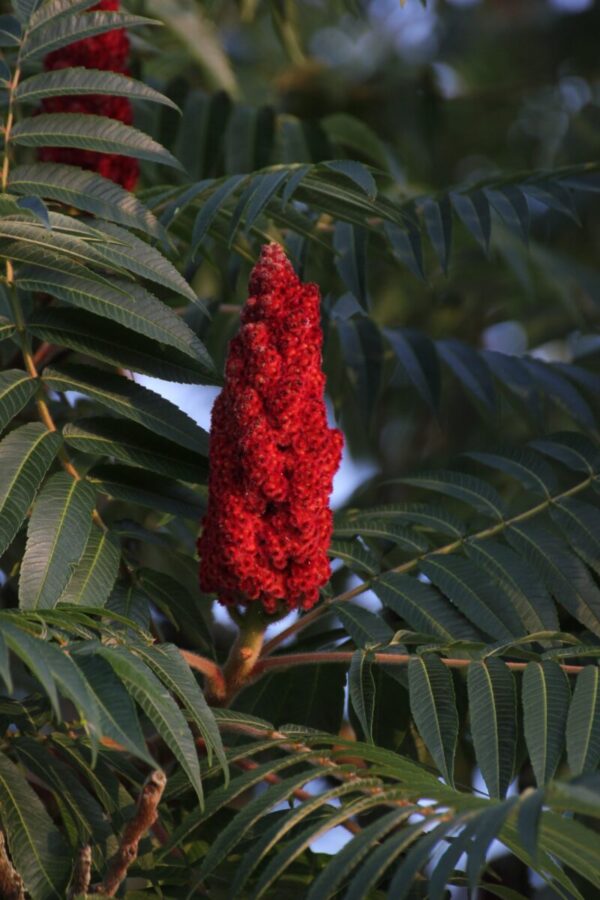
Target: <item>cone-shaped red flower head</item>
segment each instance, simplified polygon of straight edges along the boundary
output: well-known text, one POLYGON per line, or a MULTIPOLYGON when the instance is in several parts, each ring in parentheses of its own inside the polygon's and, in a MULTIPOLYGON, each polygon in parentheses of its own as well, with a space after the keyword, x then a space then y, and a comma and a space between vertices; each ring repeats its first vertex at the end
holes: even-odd
MULTIPOLYGON (((115 30, 78 41, 47 55, 44 61, 46 71, 72 67, 82 67, 128 74, 129 39, 124 29, 115 30)), ((130 190, 134 188, 139 175, 139 163, 135 158, 71 148, 50 147, 42 149, 39 155, 42 160, 70 164, 94 171, 130 190)), ((84 113, 106 116, 128 124, 132 124, 133 116, 131 102, 126 98, 107 95, 86 95, 82 96, 61 96, 45 99, 42 103, 43 113, 84 113)), ((119 0, 103 0, 91 9, 110 12, 119 11, 119 0)))
POLYGON ((323 396, 325 379, 321 369, 320 295, 317 285, 301 283, 279 244, 265 245, 249 279, 250 296, 241 314, 242 328, 230 344, 225 385, 213 408, 210 441, 210 471, 208 508, 198 546, 200 557, 200 585, 205 592, 216 592, 222 604, 261 603, 267 612, 275 612, 281 604, 309 609, 318 601, 319 589, 329 578, 330 570, 327 552, 332 530, 332 515, 328 505, 333 476, 339 465, 343 441, 341 431, 329 429, 323 396))

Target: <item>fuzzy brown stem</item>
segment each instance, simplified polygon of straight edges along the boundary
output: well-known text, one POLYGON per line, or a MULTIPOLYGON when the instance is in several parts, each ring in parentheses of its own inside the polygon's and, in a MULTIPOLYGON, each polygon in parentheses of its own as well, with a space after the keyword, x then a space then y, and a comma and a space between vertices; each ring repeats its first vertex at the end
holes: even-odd
POLYGON ((204 675, 206 680, 206 694, 218 705, 223 703, 227 695, 227 684, 223 672, 219 666, 211 660, 190 651, 179 648, 179 652, 190 667, 204 675))
POLYGON ((117 851, 109 862, 106 874, 102 883, 93 889, 92 893, 108 896, 114 896, 127 875, 128 869, 137 857, 139 843, 141 839, 152 826, 158 817, 157 808, 166 785, 166 775, 160 770, 155 770, 148 778, 142 790, 134 816, 126 825, 117 851))
POLYGON ((10 861, 7 851, 4 833, 0 830, 0 897, 4 900, 25 900, 25 891, 23 882, 21 877, 10 861))
MULTIPOLYGON (((353 651, 317 651, 304 653, 289 654, 258 660, 252 675, 258 677, 267 671, 279 668, 286 668, 303 665, 328 663, 349 664, 353 656, 353 651)), ((381 652, 375 652, 370 656, 375 662, 385 665, 407 665, 417 655, 400 654, 381 652)), ((440 657, 440 661, 447 667, 457 669, 466 668, 476 660, 465 658, 448 658, 440 657)), ((577 674, 582 671, 583 666, 565 664, 560 666, 566 674, 577 674)), ((523 671, 529 663, 509 661, 505 664, 513 671, 523 671)))
POLYGON ((227 687, 226 698, 227 702, 240 690, 249 679, 259 658, 263 645, 267 623, 262 610, 251 606, 246 611, 240 623, 239 633, 231 649, 223 671, 227 687))
POLYGON ((90 886, 92 870, 92 853, 91 846, 88 844, 81 847, 78 853, 72 881, 67 896, 67 900, 72 900, 88 893, 90 886))

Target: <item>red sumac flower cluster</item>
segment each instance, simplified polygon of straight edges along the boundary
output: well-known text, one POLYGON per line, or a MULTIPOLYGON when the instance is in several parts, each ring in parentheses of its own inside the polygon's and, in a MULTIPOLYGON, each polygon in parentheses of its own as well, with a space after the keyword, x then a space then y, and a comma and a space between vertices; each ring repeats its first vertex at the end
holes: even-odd
POLYGON ((201 588, 216 593, 223 604, 261 603, 267 612, 277 611, 281 604, 308 609, 318 601, 319 589, 329 578, 330 570, 327 551, 331 536, 332 518, 329 502, 333 476, 340 462, 343 440, 341 432, 328 427, 324 397, 325 378, 322 369, 322 338, 319 288, 314 284, 302 284, 278 243, 266 245, 250 276, 249 297, 241 315, 242 327, 230 344, 224 388, 213 407, 210 443, 210 472, 208 509, 199 543, 201 588))

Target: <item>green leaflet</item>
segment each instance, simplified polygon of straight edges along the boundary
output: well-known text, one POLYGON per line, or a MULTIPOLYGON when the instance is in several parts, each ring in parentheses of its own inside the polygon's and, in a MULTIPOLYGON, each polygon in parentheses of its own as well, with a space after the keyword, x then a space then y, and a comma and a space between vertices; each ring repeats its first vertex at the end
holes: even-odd
POLYGON ((37 381, 21 370, 5 370, 0 375, 0 433, 4 430, 14 416, 16 416, 35 394, 38 387, 37 381))
POLYGON ((104 606, 117 577, 121 557, 119 541, 108 531, 101 530, 97 525, 93 524, 88 539, 81 556, 75 567, 67 584, 59 598, 59 602, 97 607, 104 606))
POLYGON ((143 662, 124 648, 116 647, 102 647, 98 652, 110 665, 118 677, 126 686, 129 693, 147 715, 161 736, 165 740, 186 773, 202 805, 203 795, 197 751, 192 734, 181 711, 170 694, 159 680, 143 662))
POLYGON ((372 672, 373 662, 369 651, 357 650, 352 657, 349 672, 349 688, 350 698, 366 740, 373 744, 373 728, 374 708, 376 700, 375 695, 375 683, 372 672))
POLYGON ((13 0, 12 5, 19 20, 24 24, 28 22, 33 12, 41 0, 13 0))
POLYGON ((93 243, 82 240, 76 236, 47 228, 41 223, 16 220, 7 217, 0 219, 0 251, 3 257, 14 259, 21 262, 30 262, 35 265, 47 265, 54 270, 90 278, 98 282, 108 283, 106 278, 85 268, 85 265, 104 265, 114 271, 120 271, 120 267, 97 251, 93 243))
POLYGON ((23 559, 19 584, 19 600, 21 609, 51 608, 57 603, 68 580, 71 569, 79 560, 84 550, 91 526, 91 517, 95 502, 95 492, 92 486, 84 481, 78 481, 66 473, 59 472, 49 480, 37 498, 29 524, 26 549, 23 559))
POLYGON ((7 835, 10 853, 33 900, 47 900, 64 898, 71 867, 69 850, 61 834, 52 821, 38 796, 29 785, 17 767, 4 754, 0 754, 0 816, 7 835))
POLYGON ((146 593, 133 582, 122 579, 115 584, 106 602, 106 609, 124 616, 146 632, 150 632, 150 618, 149 599, 146 593))
POLYGON ((79 451, 90 455, 112 457, 121 462, 136 466, 179 479, 195 483, 205 482, 208 471, 205 457, 155 435, 150 436, 145 428, 135 423, 100 416, 81 419, 67 424, 63 429, 63 436, 66 444, 79 451))
POLYGON ((436 655, 425 654, 411 659, 408 668, 408 674, 411 710, 416 725, 429 751, 447 783, 453 786, 453 768, 459 729, 459 723, 452 674, 436 655))
POLYGON ((0 315, 0 342, 5 340, 13 336, 16 330, 16 326, 12 322, 6 318, 0 315))
POLYGON ((42 637, 33 637, 15 624, 20 621, 15 615, 5 614, 0 621, 0 628, 8 646, 28 667, 39 681, 42 687, 48 695, 58 721, 62 718, 58 702, 57 687, 63 696, 72 701, 80 718, 85 731, 90 736, 93 757, 95 761, 99 739, 102 734, 99 708, 92 690, 70 656, 42 637))
POLYGON ((423 210, 425 226, 432 245, 438 257, 443 272, 447 274, 450 256, 452 229, 452 212, 448 195, 438 200, 430 198, 425 202, 423 210))
POLYGON ((480 479, 464 473, 440 470, 402 478, 402 483, 452 496, 462 501, 484 515, 501 521, 506 515, 506 507, 502 499, 495 489, 480 479))
POLYGON ((393 610, 412 627, 416 630, 437 635, 443 639, 474 639, 477 635, 476 629, 467 622, 448 600, 442 597, 430 586, 411 576, 393 572, 388 572, 377 579, 373 585, 373 590, 385 606, 393 610))
POLYGON ((357 604, 344 602, 334 604, 332 609, 340 619, 344 627, 356 645, 363 649, 375 644, 389 644, 394 636, 394 632, 381 616, 375 614, 357 604))
POLYGON ((328 551, 328 555, 332 557, 341 559, 350 569, 365 572, 370 575, 375 575, 379 570, 379 564, 377 558, 374 553, 356 541, 336 541, 331 541, 328 551))
POLYGON ((97 654, 93 656, 83 653, 74 655, 74 661, 85 677, 96 702, 99 712, 102 734, 124 747, 135 756, 154 768, 156 764, 146 747, 133 700, 121 681, 108 663, 97 654))
POLYGON ((504 448, 502 453, 478 452, 470 452, 465 455, 485 465, 506 473, 519 481, 525 488, 546 498, 550 496, 556 491, 558 483, 554 472, 544 459, 526 448, 504 448))
POLYGON ((359 535, 366 537, 374 537, 388 540, 409 551, 416 553, 425 551, 428 545, 423 536, 415 529, 411 530, 384 519, 365 517, 359 515, 354 517, 336 517, 334 524, 334 535, 343 538, 359 535))
POLYGON ((516 744, 516 698, 514 678, 505 663, 495 657, 482 662, 474 662, 469 666, 467 679, 471 728, 477 761, 491 797, 503 798, 512 779, 516 744))
POLYGON ((421 397, 431 410, 436 412, 439 404, 440 382, 440 370, 438 356, 433 342, 425 335, 403 329, 384 328, 383 333, 389 342, 401 368, 409 382, 414 386, 421 397))
MULTIPOLYGON (((6 613, 0 618, 1 632, 5 643, 12 652, 22 660, 41 684, 48 697, 57 720, 60 721, 61 715, 56 684, 44 653, 39 651, 42 645, 41 641, 16 625, 6 613)), ((53 646, 50 651, 59 652, 53 646)))
POLYGON ((141 230, 155 237, 163 238, 164 232, 157 219, 135 195, 109 180, 95 173, 63 164, 38 162, 27 165, 20 165, 11 170, 9 183, 10 189, 18 194, 32 195, 58 201, 123 226, 141 230))
POLYGON ((86 394, 102 406, 139 424, 152 431, 189 449, 207 453, 207 434, 194 421, 177 407, 154 392, 138 384, 120 376, 87 366, 77 365, 71 365, 53 368, 45 368, 44 381, 50 387, 59 391, 74 390, 86 394))
POLYGON ((95 95, 99 93, 161 103, 177 110, 176 104, 167 97, 142 82, 125 75, 109 71, 78 67, 42 72, 21 81, 15 93, 16 101, 36 104, 45 97, 74 95, 79 96, 88 94, 95 95))
POLYGON ((558 664, 550 661, 530 662, 523 675, 522 688, 522 696, 525 739, 538 786, 543 786, 553 777, 562 756, 567 716, 571 694, 567 677, 558 664))
POLYGON ((101 806, 86 788, 82 785, 77 776, 67 765, 53 754, 49 754, 43 746, 29 738, 20 738, 16 744, 16 752, 21 763, 35 776, 48 784, 59 807, 61 818, 66 829, 71 835, 75 833, 82 844, 89 840, 102 842, 111 836, 111 828, 105 817, 101 806))
POLYGON ((537 569, 550 591, 559 603, 563 605, 571 615, 597 635, 600 635, 600 592, 590 573, 582 561, 566 547, 564 542, 552 532, 536 522, 525 522, 511 527, 506 533, 507 538, 514 548, 528 560, 537 569))
POLYGON ((467 543, 467 554, 489 572, 493 580, 499 584, 509 597, 520 619, 529 634, 545 630, 556 631, 559 627, 558 618, 552 598, 533 567, 508 546, 497 541, 486 539, 467 543))
POLYGON ((190 595, 189 591, 173 577, 149 568, 141 568, 137 574, 139 583, 144 592, 172 623, 179 633, 187 635, 194 646, 201 648, 203 652, 207 651, 210 656, 214 656, 213 639, 206 620, 207 604, 197 595, 190 595))
POLYGON ((249 828, 265 813, 272 807, 292 794, 294 789, 304 784, 312 776, 326 775, 337 767, 333 764, 316 765, 310 772, 304 771, 299 775, 292 776, 273 786, 267 788, 265 792, 247 803, 236 817, 214 840, 202 865, 201 873, 202 877, 213 871, 249 828))
POLYGON ((32 423, 12 431, 0 444, 0 555, 6 550, 20 527, 46 473, 55 457, 62 442, 60 435, 54 432, 49 432, 42 424, 32 423))
POLYGON ((449 196, 454 210, 465 226, 480 245, 486 254, 489 252, 489 246, 491 231, 491 220, 489 203, 482 191, 474 191, 469 193, 450 193, 449 196))
POLYGON ((73 308, 50 308, 36 313, 28 323, 28 329, 33 335, 49 342, 79 351, 85 355, 117 367, 180 383, 205 384, 220 384, 220 376, 189 355, 140 335, 84 310, 73 308))
POLYGON ((496 599, 491 582, 486 573, 468 560, 456 555, 433 554, 420 564, 421 571, 446 595, 471 622, 491 636, 499 640, 505 640, 515 636, 500 617, 495 608, 496 599))
POLYGON ((83 11, 94 5, 94 0, 47 0, 42 4, 36 4, 39 6, 32 14, 29 20, 28 27, 30 34, 33 33, 47 22, 51 20, 57 20, 67 15, 83 11))
POLYGON ((35 147, 70 147, 107 153, 116 153, 166 165, 178 169, 182 168, 180 163, 164 148, 150 137, 133 127, 124 124, 116 120, 90 114, 62 113, 50 113, 23 120, 12 129, 11 142, 20 146, 35 147))
POLYGON ((491 373, 485 361, 470 346, 455 339, 444 339, 436 342, 436 347, 441 359, 450 369, 454 375, 464 388, 482 408, 488 414, 495 414, 497 407, 497 397, 491 373))
MULTIPOLYGON (((234 801, 246 791, 261 783, 267 774, 274 775, 294 765, 294 758, 283 757, 263 764, 231 779, 227 786, 222 785, 212 789, 206 800, 204 808, 197 807, 184 817, 180 825, 174 829, 169 843, 163 850, 161 855, 167 853, 172 846, 176 846, 190 837, 198 826, 209 819, 213 814, 234 801)), ((250 722, 254 724, 264 725, 264 721, 242 714, 228 711, 227 715, 239 722, 250 722)), ((295 763, 304 762, 311 753, 307 752, 295 757, 295 763)), ((217 722, 223 722, 223 716, 216 714, 217 722)))
POLYGON ((100 11, 77 15, 72 7, 72 14, 43 22, 39 20, 32 22, 37 27, 30 27, 22 44, 21 57, 23 61, 38 58, 76 41, 122 27, 131 28, 146 25, 157 24, 154 20, 139 16, 134 16, 124 13, 100 11))
POLYGON ((308 727, 321 731, 336 733, 342 726, 345 702, 345 688, 347 677, 347 665, 313 664, 303 668, 300 674, 296 668, 270 672, 254 684, 245 688, 236 701, 236 710, 260 716, 268 716, 276 726, 284 725, 290 721, 306 723, 308 727))
POLYGON ((573 775, 595 771, 600 761, 600 668, 596 666, 586 666, 577 678, 568 716, 566 734, 568 762, 573 775))
POLYGON ((361 518, 383 518, 417 525, 434 532, 452 537, 460 537, 464 532, 464 526, 459 518, 452 513, 447 511, 442 507, 438 507, 422 504, 406 504, 384 504, 369 508, 360 511, 361 518))
POLYGON ((85 228, 91 232, 97 239, 96 249, 106 258, 118 254, 118 258, 123 267, 184 297, 204 311, 205 307, 193 289, 170 261, 155 247, 118 225, 93 219, 86 221, 85 228), (104 234, 112 243, 111 247, 105 247, 102 237, 104 234), (117 240, 123 246, 115 247, 117 240))
MULTIPOLYGON (((316 834, 320 835, 335 827, 339 823, 345 821, 349 815, 357 815, 368 810, 374 806, 373 797, 363 797, 345 804, 341 810, 332 811, 323 804, 341 798, 343 804, 344 796, 352 792, 352 785, 346 784, 325 792, 313 800, 306 802, 300 810, 296 809, 286 815, 284 823, 277 823, 277 827, 272 827, 264 837, 258 848, 262 853, 264 845, 277 840, 279 834, 285 835, 285 831, 297 825, 299 820, 312 815, 314 821, 323 821, 317 831, 314 823, 299 833, 295 833, 292 839, 266 866, 253 893, 253 897, 258 898, 268 896, 267 892, 271 889, 289 865, 303 853, 311 844, 316 834)), ((360 790, 377 790, 380 784, 378 779, 359 778, 354 785, 360 790)), ((246 854, 246 860, 251 860, 250 854, 246 854)))
POLYGON ((108 318, 137 333, 173 347, 201 363, 210 371, 213 364, 203 344, 179 316, 142 286, 117 278, 112 278, 110 284, 100 283, 94 278, 87 277, 89 273, 78 274, 51 271, 42 267, 29 266, 21 272, 20 283, 23 288, 34 292, 42 290, 67 302, 97 315, 108 318))
POLYGON ((173 644, 163 644, 159 646, 146 646, 138 643, 134 651, 140 656, 162 681, 180 700, 205 739, 208 750, 208 760, 210 765, 213 750, 222 766, 226 784, 229 776, 227 762, 220 734, 212 713, 189 667, 178 650, 173 644))
POLYGON ((155 475, 134 467, 107 464, 96 466, 88 472, 88 480, 99 491, 111 497, 124 500, 177 516, 197 521, 206 508, 206 490, 195 491, 170 478, 162 477, 158 480, 155 475))
POLYGON ((368 856, 377 849, 378 845, 384 841, 389 833, 396 828, 409 813, 399 810, 395 810, 385 814, 375 821, 367 826, 333 857, 329 865, 320 872, 312 884, 306 900, 326 900, 335 895, 336 890, 362 862, 368 856))

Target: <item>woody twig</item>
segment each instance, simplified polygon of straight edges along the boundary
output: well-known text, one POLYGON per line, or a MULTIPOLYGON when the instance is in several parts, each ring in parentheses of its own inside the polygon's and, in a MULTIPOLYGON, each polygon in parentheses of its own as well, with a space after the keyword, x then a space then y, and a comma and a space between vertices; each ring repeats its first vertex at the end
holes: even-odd
POLYGON ((68 893, 67 900, 72 900, 88 893, 91 881, 92 865, 92 854, 91 847, 89 844, 81 847, 77 856, 74 873, 68 893))
POLYGON ((160 770, 155 770, 148 778, 142 790, 134 816, 126 825, 117 851, 108 864, 107 871, 101 884, 94 887, 91 893, 107 896, 114 896, 127 875, 128 870, 137 857, 140 840, 153 825, 158 817, 157 809, 166 784, 166 775, 160 770))
POLYGON ((0 896, 5 900, 25 900, 25 894, 24 885, 21 877, 10 861, 7 851, 4 833, 0 830, 0 896))

